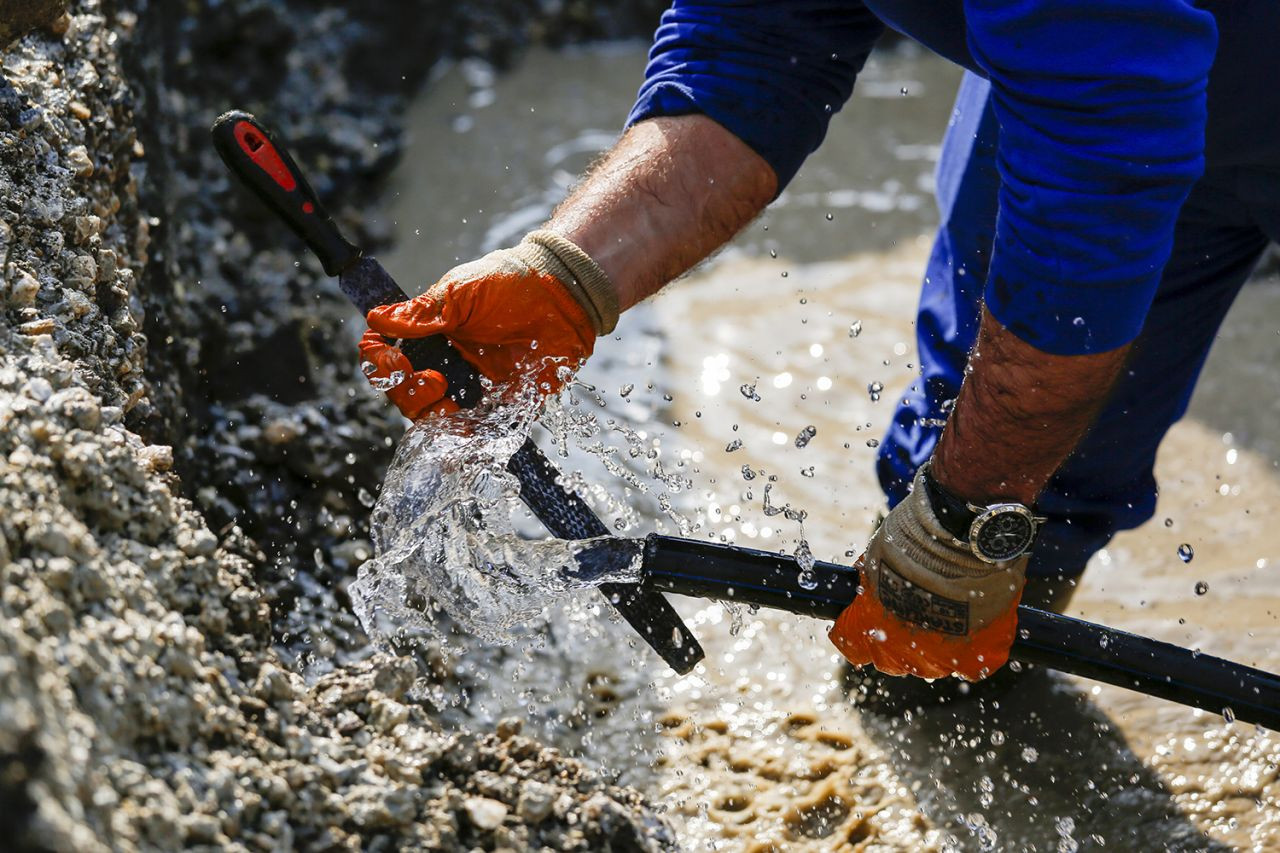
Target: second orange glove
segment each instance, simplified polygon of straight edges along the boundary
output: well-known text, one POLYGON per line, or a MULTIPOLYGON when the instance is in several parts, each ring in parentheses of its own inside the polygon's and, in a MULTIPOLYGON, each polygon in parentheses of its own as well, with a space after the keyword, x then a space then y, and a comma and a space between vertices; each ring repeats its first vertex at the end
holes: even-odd
POLYGON ((853 665, 870 665, 890 676, 911 675, 931 679, 955 675, 978 682, 1006 664, 1015 637, 1018 605, 1025 581, 1026 554, 1001 564, 981 560, 942 526, 929 503, 921 470, 910 494, 887 515, 858 564, 861 574, 859 594, 837 619, 829 638, 853 665))

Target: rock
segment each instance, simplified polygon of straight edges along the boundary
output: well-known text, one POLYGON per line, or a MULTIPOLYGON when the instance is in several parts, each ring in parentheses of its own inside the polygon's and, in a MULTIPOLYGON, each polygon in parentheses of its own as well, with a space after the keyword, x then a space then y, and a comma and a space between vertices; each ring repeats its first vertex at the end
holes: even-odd
POLYGON ((501 826, 507 815, 509 809, 505 803, 484 797, 468 797, 463 804, 464 810, 472 824, 479 829, 486 831, 492 831, 501 826))
MULTIPOLYGON (((78 245, 83 245, 90 239, 98 234, 101 227, 101 218, 95 215, 74 217, 74 242, 78 245)), ((114 268, 112 268, 109 273, 114 275, 114 268)))
POLYGON ((65 12, 65 0, 6 0, 0 7, 0 48, 6 47, 13 41, 35 28, 54 24, 65 12))
POLYGON ((523 728, 523 720, 517 717, 509 717, 500 720, 495 729, 495 733, 501 740, 508 740, 520 734, 523 728))
POLYGON ((384 732, 390 732, 398 725, 407 722, 409 715, 409 709, 406 705, 385 697, 378 697, 372 701, 369 719, 370 724, 384 732))
POLYGON ((558 792, 551 786, 534 780, 524 782, 517 802, 517 814, 526 821, 532 824, 538 824, 551 814, 558 792))
POLYGON ((260 669, 254 693, 264 700, 272 703, 291 700, 295 697, 296 693, 288 674, 273 664, 268 663, 263 665, 260 669))
POLYGON ((391 699, 399 700, 412 688, 417 676, 417 668, 410 659, 397 657, 392 659, 376 670, 373 679, 373 687, 391 699))
POLYGON ((27 382, 23 387, 22 393, 34 400, 42 403, 48 401, 53 394, 53 388, 50 382, 46 379, 42 377, 35 377, 27 382))
MULTIPOLYGON (((159 472, 171 470, 174 460, 172 447, 165 445, 149 445, 137 451, 141 462, 148 470, 159 472)), ((119 416, 112 412, 110 416, 117 420, 119 416)), ((104 408, 103 412, 104 418, 108 416, 108 412, 104 408)))
POLYGON ((29 336, 35 336, 52 333, 57 327, 56 321, 52 318, 42 318, 36 320, 25 322, 18 326, 17 331, 21 334, 29 336))
POLYGON ((182 530, 177 537, 178 546, 188 557, 199 557, 212 555, 218 546, 218 539, 208 529, 199 528, 194 530, 188 529, 182 530))
POLYGON ((9 302, 16 307, 26 307, 32 305, 40 289, 40 284, 35 278, 26 272, 21 272, 10 290, 9 302))
POLYGON ((86 178, 94 173, 94 163, 85 146, 77 146, 70 149, 65 156, 67 165, 79 178, 86 178))

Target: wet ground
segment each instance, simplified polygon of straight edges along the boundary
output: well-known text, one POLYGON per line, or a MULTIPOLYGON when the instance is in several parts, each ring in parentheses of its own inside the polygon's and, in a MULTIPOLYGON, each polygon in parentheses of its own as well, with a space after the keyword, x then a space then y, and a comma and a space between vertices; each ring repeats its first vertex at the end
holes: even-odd
MULTIPOLYGON (((1014 695, 905 721, 862 715, 846 701, 823 624, 771 613, 734 613, 691 599, 680 603, 709 654, 692 676, 676 678, 585 599, 555 620, 543 649, 505 656, 473 649, 472 690, 454 703, 457 716, 485 721, 511 715, 665 806, 689 849, 1085 849, 1268 850, 1280 845, 1280 738, 1250 726, 1076 679, 1034 674, 1014 695)), ((849 560, 862 547, 881 500, 872 471, 876 442, 914 369, 912 311, 933 223, 932 172, 957 73, 907 46, 875 56, 824 147, 772 209, 711 264, 626 317, 616 340, 604 341, 582 379, 603 394, 605 415, 639 430, 689 488, 655 487, 697 532, 763 548, 791 551, 802 532, 820 559, 849 560), (803 526, 765 512, 765 485, 773 508, 787 503, 808 513, 803 526), (803 449, 794 438, 809 426, 817 431, 803 449)), ((1158 462, 1162 491, 1156 520, 1119 538, 1091 564, 1071 613, 1273 670, 1280 667, 1274 636, 1280 605, 1280 539, 1269 519, 1280 504, 1280 445, 1275 431, 1280 280, 1250 284, 1227 321, 1188 418, 1173 430, 1158 462), (1184 542, 1195 550, 1189 563, 1176 555, 1184 542)), ((543 219, 574 178, 615 135, 643 69, 643 46, 625 45, 558 55, 534 52, 508 77, 476 64, 446 68, 410 114, 408 150, 389 206, 400 248, 384 260, 407 286, 428 280, 455 262, 512 242, 543 219)), ((631 495, 589 457, 578 453, 566 467, 582 467, 600 505, 621 501, 641 508, 634 532, 680 527, 652 493, 631 495)))

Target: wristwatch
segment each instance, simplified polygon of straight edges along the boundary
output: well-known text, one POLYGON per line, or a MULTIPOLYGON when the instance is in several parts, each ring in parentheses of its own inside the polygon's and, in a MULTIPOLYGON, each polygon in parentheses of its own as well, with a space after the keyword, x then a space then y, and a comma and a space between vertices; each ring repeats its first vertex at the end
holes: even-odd
POLYGON ((990 563, 1002 563, 1017 559, 1029 552, 1036 538, 1039 528, 1047 519, 1037 516, 1026 506, 1017 502, 999 502, 984 506, 974 505, 952 494, 936 482, 927 464, 922 469, 922 479, 930 505, 939 522, 954 538, 957 545, 966 546, 977 558, 990 563))

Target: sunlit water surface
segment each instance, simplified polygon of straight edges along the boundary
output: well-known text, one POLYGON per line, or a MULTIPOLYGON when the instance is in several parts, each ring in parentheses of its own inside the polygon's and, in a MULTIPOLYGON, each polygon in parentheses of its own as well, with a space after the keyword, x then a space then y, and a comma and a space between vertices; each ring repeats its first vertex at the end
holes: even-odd
MULTIPOLYGON (((677 603, 708 651, 707 659, 688 677, 675 677, 588 591, 520 602, 483 643, 437 624, 450 639, 433 661, 450 675, 431 695, 446 719, 484 725, 512 716, 549 741, 643 790, 670 815, 689 849, 755 850, 1091 849, 1264 850, 1280 847, 1276 735, 1117 689, 1038 673, 1014 696, 900 721, 860 714, 846 699, 824 623, 686 599, 677 603)), ((535 434, 614 531, 636 537, 655 529, 791 552, 804 541, 819 559, 850 560, 862 547, 882 500, 872 473, 875 445, 915 368, 912 316, 935 215, 932 174, 958 74, 908 45, 873 57, 849 106, 834 120, 828 143, 775 205, 712 263, 629 315, 535 434)), ((1277 434, 1280 284, 1271 280, 1247 288, 1229 321, 1188 420, 1174 428, 1159 461, 1162 490, 1157 521, 1118 539, 1093 561, 1072 613, 1274 670, 1280 667, 1275 614, 1280 611, 1280 539, 1269 519, 1280 505, 1277 434), (1195 550, 1190 563, 1177 556, 1183 543, 1195 550)), ((538 225, 594 155, 614 139, 644 67, 644 46, 635 44, 556 54, 535 51, 506 77, 476 65, 444 67, 409 116, 410 144, 387 210, 399 248, 383 261, 411 288, 538 225)), ((519 511, 510 523, 525 536, 541 536, 537 523, 519 511)), ((540 578, 564 553, 521 570, 523 580, 540 578)))

